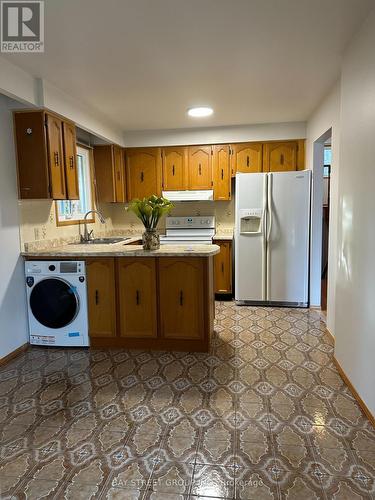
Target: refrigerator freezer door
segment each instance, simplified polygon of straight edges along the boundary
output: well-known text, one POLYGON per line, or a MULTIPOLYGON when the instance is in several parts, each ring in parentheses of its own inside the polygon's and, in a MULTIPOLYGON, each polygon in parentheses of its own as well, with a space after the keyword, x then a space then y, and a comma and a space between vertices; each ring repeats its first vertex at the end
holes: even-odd
POLYGON ((265 232, 266 228, 266 214, 267 174, 257 173, 238 173, 236 177, 236 214, 235 237, 235 300, 239 302, 259 302, 265 300, 266 292, 265 274, 266 258, 265 232))
POLYGON ((268 174, 268 193, 269 229, 267 237, 267 300, 274 303, 279 303, 304 306, 308 305, 309 236, 310 214, 310 197, 311 171, 302 171, 300 172, 288 172, 268 174))

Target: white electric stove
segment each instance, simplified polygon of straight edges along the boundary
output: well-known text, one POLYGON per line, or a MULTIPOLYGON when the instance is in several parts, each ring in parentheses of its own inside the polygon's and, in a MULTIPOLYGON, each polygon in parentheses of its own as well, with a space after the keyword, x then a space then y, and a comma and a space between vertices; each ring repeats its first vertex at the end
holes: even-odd
POLYGON ((215 216, 196 216, 192 217, 166 217, 166 234, 160 236, 160 243, 163 244, 179 245, 206 244, 212 244, 212 239, 215 233, 215 216))

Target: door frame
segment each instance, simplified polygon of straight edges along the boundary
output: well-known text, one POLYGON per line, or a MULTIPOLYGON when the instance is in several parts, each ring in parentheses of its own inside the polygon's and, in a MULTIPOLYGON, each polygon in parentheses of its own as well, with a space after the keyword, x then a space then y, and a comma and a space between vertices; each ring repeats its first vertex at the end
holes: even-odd
MULTIPOLYGON (((313 162, 311 208, 310 250, 310 276, 309 297, 310 305, 314 307, 320 307, 321 303, 321 276, 323 227, 322 223, 323 211, 323 198, 324 180, 323 176, 324 166, 324 146, 327 139, 332 138, 333 132, 331 127, 313 142, 313 162)), ((329 286, 328 281, 329 277, 327 274, 327 286, 329 286)), ((329 258, 328 265, 332 264, 329 258)))

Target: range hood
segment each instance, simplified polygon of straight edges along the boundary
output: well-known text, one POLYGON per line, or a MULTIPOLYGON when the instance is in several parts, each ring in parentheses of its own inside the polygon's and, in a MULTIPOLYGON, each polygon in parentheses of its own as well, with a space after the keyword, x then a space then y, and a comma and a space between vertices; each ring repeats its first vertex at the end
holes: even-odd
POLYGON ((213 190, 182 190, 180 191, 163 191, 161 195, 171 201, 213 201, 213 190))

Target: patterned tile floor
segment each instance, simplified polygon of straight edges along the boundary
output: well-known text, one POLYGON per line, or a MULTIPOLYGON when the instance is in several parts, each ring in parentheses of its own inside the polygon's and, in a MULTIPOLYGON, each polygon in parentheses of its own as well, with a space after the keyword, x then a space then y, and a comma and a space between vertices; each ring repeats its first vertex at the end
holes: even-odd
POLYGON ((332 364, 332 343, 317 312, 306 310, 246 307, 237 307, 231 302, 216 303, 216 329, 210 354, 32 348, 0 370, 0 498, 117 499, 211 499, 215 498, 262 499, 375 499, 375 430, 366 419, 332 364))

